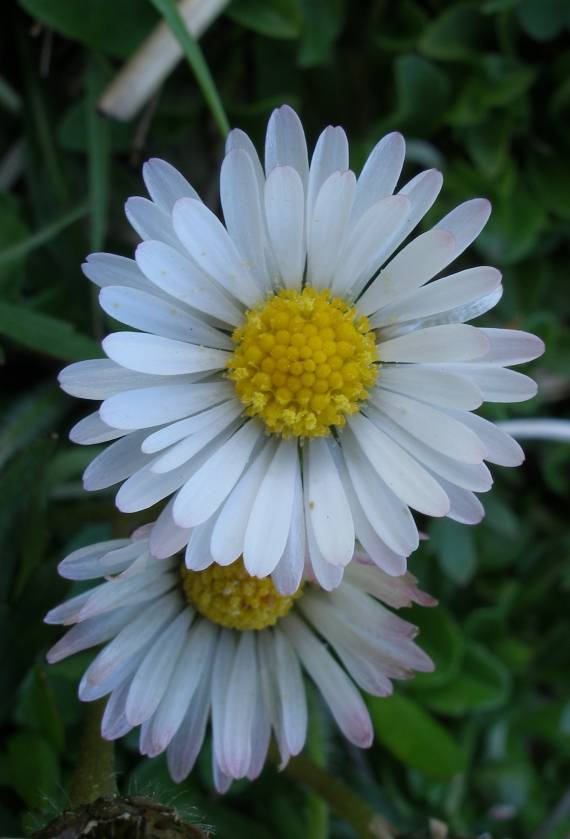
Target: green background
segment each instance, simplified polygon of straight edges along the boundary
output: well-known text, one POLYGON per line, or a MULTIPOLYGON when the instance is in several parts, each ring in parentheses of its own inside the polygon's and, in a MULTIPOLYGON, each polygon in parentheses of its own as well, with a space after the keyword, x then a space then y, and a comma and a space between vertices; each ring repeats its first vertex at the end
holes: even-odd
MULTIPOLYGON (((5 58, 0 77, 0 333, 3 383, 0 429, 0 619, 1 669, 0 834, 26 835, 52 818, 67 803, 66 788, 75 759, 84 709, 76 698, 76 685, 89 655, 47 668, 44 654, 60 632, 41 623, 44 613, 74 589, 56 576, 56 561, 79 544, 126 533, 148 516, 117 517, 110 493, 84 494, 80 474, 95 453, 69 444, 66 430, 90 408, 59 393, 54 378, 64 363, 101 354, 97 342, 109 327, 78 267, 87 252, 102 249, 130 255, 135 241, 121 210, 126 197, 143 193, 139 167, 147 156, 162 156, 183 170, 211 206, 216 206, 222 141, 188 65, 182 62, 150 105, 128 125, 100 120, 94 107, 99 93, 158 20, 153 4, 143 0, 22 0, 5 5, 0 47, 5 58)), ((231 124, 245 128, 260 146, 271 109, 286 101, 300 112, 311 146, 325 124, 343 124, 351 141, 351 164, 357 171, 381 133, 400 128, 409 140, 405 176, 434 165, 442 169, 446 181, 432 220, 460 201, 483 194, 494 202, 493 219, 460 265, 495 264, 504 272, 505 296, 484 323, 533 330, 547 341, 547 354, 528 369, 540 382, 540 396, 529 404, 485 407, 489 418, 568 415, 570 340, 563 323, 569 311, 570 131, 570 4, 564 0, 486 0, 482 2, 344 2, 340 0, 235 0, 200 42, 231 124)), ((475 529, 444 521, 423 524, 431 537, 412 559, 412 570, 441 604, 437 610, 411 611, 438 670, 399 686, 393 699, 370 701, 377 739, 365 754, 345 744, 314 696, 309 753, 404 831, 424 829, 430 816, 443 820, 456 834, 539 839, 564 839, 570 830, 570 816, 548 821, 565 791, 570 769, 568 495, 570 446, 533 442, 525 465, 517 470, 494 469, 496 486, 484 500, 488 518, 475 529)), ((258 783, 237 782, 223 799, 213 794, 207 749, 189 781, 177 787, 168 780, 163 759, 139 760, 133 735, 120 745, 117 755, 120 788, 150 795, 216 825, 222 838, 352 837, 351 828, 287 775, 268 768, 258 783)))

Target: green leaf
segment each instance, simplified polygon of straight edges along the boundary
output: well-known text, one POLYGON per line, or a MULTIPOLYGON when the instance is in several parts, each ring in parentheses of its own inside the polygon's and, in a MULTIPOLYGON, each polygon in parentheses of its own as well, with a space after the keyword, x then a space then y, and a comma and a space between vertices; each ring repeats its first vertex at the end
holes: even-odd
POLYGON ((431 673, 418 673, 409 684, 409 688, 414 691, 422 691, 447 683, 455 677, 459 671, 464 648, 464 641, 462 633, 457 623, 447 609, 442 604, 434 608, 425 608, 414 606, 409 616, 409 621, 419 627, 420 633, 416 643, 433 659, 435 670, 431 673))
POLYGON ((27 308, 6 303, 0 303, 0 334, 28 348, 64 361, 76 361, 103 356, 100 345, 91 339, 77 332, 72 324, 45 314, 27 308))
POLYGON ((427 776, 443 780, 450 778, 463 770, 464 759, 459 747, 449 732, 423 710, 415 701, 400 694, 396 694, 387 698, 367 698, 367 703, 370 711, 376 738, 403 763, 422 772, 427 776))
POLYGON ((340 33, 344 23, 345 7, 345 0, 301 0, 303 15, 303 23, 299 58, 299 62, 302 67, 313 67, 325 62, 329 56, 332 46, 340 33))
POLYGON ((544 155, 540 157, 534 155, 530 160, 528 170, 528 178, 537 196, 546 210, 569 222, 570 218, 570 176, 566 162, 558 155, 552 153, 548 156, 544 155))
POLYGON ((397 111, 392 121, 415 127, 421 126, 423 133, 427 134, 431 130, 441 121, 445 112, 450 92, 450 85, 447 77, 436 65, 424 58, 416 55, 402 55, 397 58, 395 64, 395 82, 397 94, 397 111))
POLYGON ((564 29, 570 27, 570 7, 567 0, 523 0, 517 8, 517 16, 520 24, 527 34, 539 41, 549 41, 561 34, 564 29))
POLYGON ((474 126, 465 129, 463 135, 467 150, 476 166, 480 169, 484 176, 490 179, 496 177, 503 168, 507 160, 510 136, 510 119, 502 115, 497 117, 493 116, 474 126))
POLYGON ((475 571, 477 563, 477 555, 472 531, 464 525, 445 518, 436 520, 432 523, 430 529, 431 545, 435 552, 441 568, 454 582, 460 585, 465 585, 472 577, 475 571))
POLYGON ((21 6, 33 17, 62 35, 109 55, 124 58, 128 57, 150 31, 156 20, 156 16, 149 5, 138 0, 62 0, 19 0, 21 6))
POLYGON ((42 386, 13 401, 5 412, 0 427, 0 467, 12 456, 36 437, 55 427, 57 421, 63 416, 66 406, 66 400, 62 393, 54 385, 42 386))
POLYGON ((508 673, 500 661, 482 646, 472 642, 467 642, 460 673, 449 684, 422 694, 423 701, 431 708, 440 713, 459 716, 475 710, 479 711, 490 710, 501 706, 507 700, 510 682, 508 673))
POLYGON ((228 16, 237 23, 262 35, 279 39, 290 39, 298 37, 301 31, 302 21, 302 14, 299 0, 233 0, 227 10, 228 16))
POLYGON ((172 31, 179 43, 188 62, 222 136, 225 137, 229 131, 229 125, 220 96, 200 47, 188 28, 176 4, 171 0, 150 0, 172 31))
POLYGON ((30 253, 40 247, 49 243, 63 230, 75 223, 86 215, 88 210, 86 206, 82 204, 49 225, 16 243, 0 251, 0 266, 4 266, 23 259, 30 253))
POLYGON ((421 5, 411 0, 399 0, 399 2, 391 5, 388 13, 383 16, 374 40, 383 51, 396 51, 407 50, 415 48, 416 42, 421 35, 429 19, 421 5))
POLYGON ((7 763, 8 784, 20 795, 28 807, 38 810, 53 796, 59 785, 59 767, 56 754, 49 742, 40 735, 29 731, 23 731, 14 735, 8 740, 6 757, 7 763))
POLYGON ((476 56, 485 40, 487 34, 488 24, 481 14, 477 4, 467 2, 453 5, 443 11, 425 30, 419 44, 421 51, 429 57, 441 60, 464 60, 476 56))

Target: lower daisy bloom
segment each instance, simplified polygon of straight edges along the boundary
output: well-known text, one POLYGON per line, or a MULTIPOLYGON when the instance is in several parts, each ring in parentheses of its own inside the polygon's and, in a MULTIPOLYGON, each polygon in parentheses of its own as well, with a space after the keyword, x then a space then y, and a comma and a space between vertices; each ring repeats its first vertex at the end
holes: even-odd
POLYGON ((432 660, 413 642, 417 629, 388 610, 384 604, 398 609, 414 602, 428 607, 436 602, 418 589, 411 574, 393 578, 371 564, 363 554, 355 556, 340 587, 330 594, 307 579, 294 595, 279 595, 270 578, 250 578, 240 560, 226 567, 214 565, 203 571, 189 571, 179 556, 158 561, 150 556, 148 534, 144 529, 132 538, 99 543, 74 552, 59 565, 60 574, 75 581, 105 578, 104 582, 56 607, 46 617, 46 622, 73 626, 47 654, 52 663, 79 651, 103 644, 81 680, 78 696, 87 702, 109 695, 102 723, 102 736, 113 741, 140 725, 140 752, 153 757, 166 750, 170 773, 177 782, 188 776, 199 753, 210 720, 213 745, 213 772, 216 788, 225 792, 234 778, 256 778, 263 768, 271 735, 275 736, 283 765, 302 750, 306 738, 307 707, 302 670, 315 682, 345 738, 359 747, 370 747, 373 735, 368 711, 354 683, 375 696, 388 696, 392 691, 391 680, 408 678, 416 671, 432 671, 432 660))
POLYGON ((485 401, 513 402, 534 396, 535 382, 508 367, 536 358, 544 349, 538 337, 514 330, 476 328, 466 323, 491 309, 502 296, 500 272, 484 265, 441 276, 478 236, 490 214, 490 202, 476 198, 455 208, 430 229, 408 242, 408 237, 434 203, 443 183, 439 171, 423 171, 394 193, 404 163, 405 143, 400 133, 388 134, 374 148, 358 178, 349 169, 348 141, 342 128, 329 126, 320 136, 310 162, 301 122, 288 106, 273 113, 266 136, 265 171, 249 138, 240 130, 231 131, 219 181, 225 225, 204 205, 184 177, 164 161, 151 160, 142 171, 151 198, 129 198, 126 215, 142 241, 133 260, 111 254, 92 254, 83 267, 87 277, 101 287, 100 304, 109 315, 137 331, 114 332, 102 342, 108 359, 79 362, 62 371, 60 382, 69 394, 102 401, 101 408, 74 427, 71 439, 82 444, 114 441, 84 472, 85 489, 98 490, 122 483, 115 502, 122 512, 137 512, 170 498, 151 535, 151 551, 164 558, 188 544, 186 563, 199 569, 205 560, 227 566, 242 555, 249 574, 272 577, 280 593, 293 593, 301 581, 306 557, 323 588, 337 587, 358 539, 376 565, 394 576, 405 572, 406 558, 418 547, 418 531, 410 509, 474 525, 485 513, 474 493, 489 491, 493 480, 484 461, 512 467, 523 461, 521 446, 491 423, 471 412, 485 401))

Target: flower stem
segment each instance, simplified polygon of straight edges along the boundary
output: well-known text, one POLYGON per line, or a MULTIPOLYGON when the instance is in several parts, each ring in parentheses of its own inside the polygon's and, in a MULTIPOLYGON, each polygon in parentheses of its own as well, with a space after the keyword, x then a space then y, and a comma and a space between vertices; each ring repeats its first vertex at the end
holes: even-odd
POLYGON ((101 797, 115 796, 117 792, 114 770, 114 742, 104 740, 100 735, 101 721, 105 705, 104 699, 89 704, 85 713, 84 729, 79 751, 78 761, 70 783, 69 793, 72 806, 75 807, 92 802, 101 797))
POLYGON ((341 780, 332 776, 328 771, 317 765, 307 757, 302 755, 290 760, 284 770, 287 774, 306 786, 327 802, 332 811, 349 823, 361 839, 393 839, 393 835, 385 819, 371 808, 366 802, 355 793, 341 780))

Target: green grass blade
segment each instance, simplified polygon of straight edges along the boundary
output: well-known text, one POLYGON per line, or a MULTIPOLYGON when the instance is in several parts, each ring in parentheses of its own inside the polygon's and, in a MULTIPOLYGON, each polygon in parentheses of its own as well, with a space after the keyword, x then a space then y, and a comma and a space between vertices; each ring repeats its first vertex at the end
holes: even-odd
POLYGON ((162 16, 179 42, 194 74, 221 134, 225 138, 230 129, 229 123, 220 97, 217 88, 198 44, 188 29, 173 0, 150 0, 162 16))
POLYGON ((47 225, 28 237, 14 245, 0 252, 0 266, 4 265, 23 258, 36 249, 50 242, 62 231, 87 215, 89 208, 87 204, 81 204, 51 224, 47 225))

